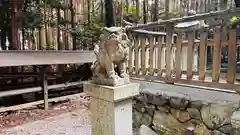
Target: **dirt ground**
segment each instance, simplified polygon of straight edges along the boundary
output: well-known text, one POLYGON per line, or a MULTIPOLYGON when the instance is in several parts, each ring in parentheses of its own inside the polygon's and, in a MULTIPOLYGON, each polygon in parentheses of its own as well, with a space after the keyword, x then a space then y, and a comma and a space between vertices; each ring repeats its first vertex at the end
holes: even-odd
POLYGON ((10 128, 16 127, 16 126, 31 122, 44 119, 51 117, 56 116, 69 112, 73 112, 80 109, 84 109, 88 108, 89 98, 87 95, 81 95, 83 96, 72 98, 74 99, 69 99, 65 101, 56 103, 50 103, 50 105, 49 110, 45 111, 45 110, 40 108, 42 108, 42 105, 37 106, 35 107, 19 110, 17 111, 0 113, 0 133, 4 130, 10 128))
MULTIPOLYGON (((47 112, 41 109, 36 108, 32 108, 21 110, 14 112, 2 113, 0 119, 0 125, 1 123, 0 131, 0 135, 91 135, 91 124, 90 120, 91 114, 88 108, 89 102, 89 98, 87 95, 83 95, 83 96, 68 100, 60 103, 52 104, 47 112)), ((135 129, 134 131, 134 135, 138 135, 135 129)))

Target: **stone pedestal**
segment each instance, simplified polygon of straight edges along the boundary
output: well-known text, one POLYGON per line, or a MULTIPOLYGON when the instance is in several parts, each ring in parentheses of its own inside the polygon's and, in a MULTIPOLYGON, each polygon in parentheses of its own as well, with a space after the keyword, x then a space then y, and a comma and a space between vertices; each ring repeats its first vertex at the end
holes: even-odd
POLYGON ((132 97, 138 95, 139 93, 139 84, 132 83, 125 85, 114 87, 102 85, 94 84, 89 82, 84 84, 84 91, 91 96, 90 101, 90 107, 92 119, 92 135, 131 135, 133 134, 132 123, 132 97))

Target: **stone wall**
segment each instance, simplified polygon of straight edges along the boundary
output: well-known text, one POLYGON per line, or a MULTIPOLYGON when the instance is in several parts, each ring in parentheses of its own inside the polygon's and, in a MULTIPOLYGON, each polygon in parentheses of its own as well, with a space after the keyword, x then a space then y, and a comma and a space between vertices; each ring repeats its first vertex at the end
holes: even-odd
MULTIPOLYGON (((141 125, 145 125, 152 129, 159 135, 184 135, 188 127, 194 127, 195 133, 197 135, 240 135, 240 109, 238 101, 234 102, 216 101, 208 101, 203 98, 201 99, 196 99, 187 94, 163 92, 151 92, 147 91, 142 91, 140 96, 134 98, 133 107, 133 126, 138 129, 141 125)), ((226 92, 221 94, 227 94, 226 92)))

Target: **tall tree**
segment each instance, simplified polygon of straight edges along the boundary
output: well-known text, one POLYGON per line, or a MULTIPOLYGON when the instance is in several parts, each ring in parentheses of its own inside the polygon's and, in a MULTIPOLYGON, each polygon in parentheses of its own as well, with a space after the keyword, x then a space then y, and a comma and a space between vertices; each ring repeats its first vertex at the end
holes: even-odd
POLYGON ((143 0, 143 19, 144 23, 147 23, 147 11, 148 13, 147 9, 146 0, 143 0))
POLYGON ((240 7, 240 0, 234 0, 236 7, 240 7))
POLYGON ((105 22, 106 27, 109 27, 117 25, 116 24, 115 16, 115 12, 113 6, 113 0, 105 0, 105 19, 106 17, 105 22))
POLYGON ((154 11, 153 16, 153 20, 151 21, 157 21, 158 17, 158 0, 154 0, 154 4, 153 9, 154 7, 153 13, 154 11))
POLYGON ((16 0, 12 0, 11 3, 12 8, 11 15, 11 25, 12 29, 11 27, 12 32, 11 33, 12 35, 11 40, 12 38, 11 45, 11 49, 14 50, 18 50, 19 48, 18 41, 17 43, 18 39, 18 36, 17 38, 18 34, 18 29, 16 23, 17 19, 16 21, 16 15, 18 8, 17 10, 17 5, 16 1, 17 2, 16 0))

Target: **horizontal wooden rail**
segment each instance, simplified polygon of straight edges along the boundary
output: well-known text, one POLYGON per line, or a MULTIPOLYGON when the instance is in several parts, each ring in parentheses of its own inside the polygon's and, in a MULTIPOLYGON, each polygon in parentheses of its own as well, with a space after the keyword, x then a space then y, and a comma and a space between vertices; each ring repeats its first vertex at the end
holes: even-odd
MULTIPOLYGON (((14 111, 27 108, 39 105, 44 103, 44 100, 39 100, 41 101, 37 101, 23 104, 19 105, 12 106, 8 107, 1 107, 0 110, 0 114, 1 112, 14 111)), ((82 96, 86 96, 86 94, 84 93, 80 93, 76 94, 70 95, 60 97, 52 98, 51 97, 48 101, 49 103, 52 102, 57 102, 64 101, 70 99, 71 99, 82 96)))
POLYGON ((36 65, 43 65, 62 64, 71 64, 90 63, 94 61, 95 61, 95 56, 93 52, 94 51, 69 51, 65 50, 67 51, 0 51, 0 56, 1 58, 0 63, 0 67, 17 66, 36 65))
POLYGON ((144 29, 153 28, 157 28, 158 26, 170 24, 175 24, 185 22, 195 21, 198 20, 202 20, 210 18, 219 17, 223 17, 221 18, 228 16, 239 15, 240 11, 240 8, 235 8, 237 9, 232 9, 216 11, 212 11, 208 13, 199 14, 191 16, 186 16, 178 18, 174 18, 166 20, 159 20, 155 22, 150 22, 146 24, 139 24, 135 26, 131 26, 127 27, 127 30, 130 31, 138 29, 144 29))
MULTIPOLYGON (((24 94, 28 93, 39 92, 43 90, 42 87, 32 87, 32 88, 16 89, 15 90, 3 91, 0 92, 0 97, 6 97, 11 96, 24 94)), ((73 83, 62 84, 50 85, 47 87, 49 91, 50 90, 62 88, 66 88, 70 87, 79 86, 83 84, 83 82, 71 82, 73 83)))

